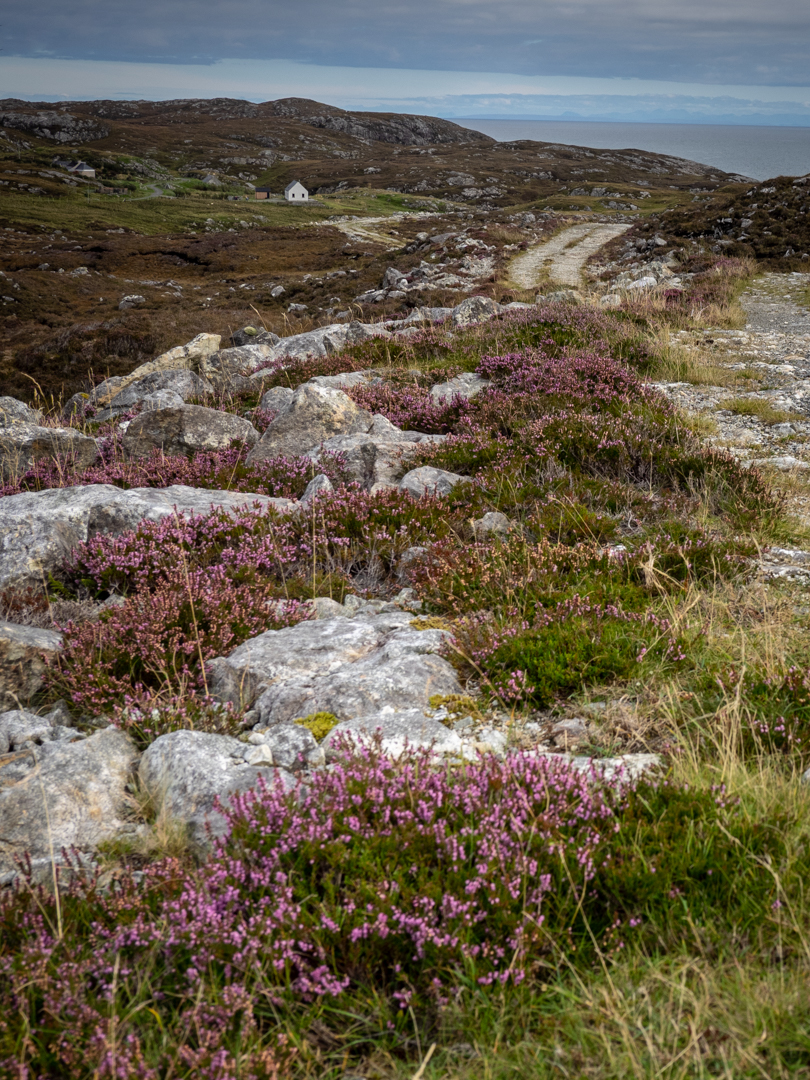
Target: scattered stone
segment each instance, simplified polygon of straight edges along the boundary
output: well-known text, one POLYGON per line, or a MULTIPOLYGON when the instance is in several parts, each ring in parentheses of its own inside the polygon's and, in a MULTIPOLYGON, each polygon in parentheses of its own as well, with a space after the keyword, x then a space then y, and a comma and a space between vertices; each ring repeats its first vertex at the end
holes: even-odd
POLYGON ((470 400, 491 383, 474 373, 464 373, 444 383, 435 385, 431 389, 429 394, 434 402, 449 401, 456 395, 470 400))
POLYGON ((588 737, 587 723, 580 717, 561 720, 554 724, 551 730, 552 740, 555 746, 566 749, 576 746, 588 737))
POLYGON ((11 709, 27 703, 41 690, 48 660, 56 655, 62 647, 62 633, 39 628, 0 621, 0 709, 11 709))
POLYGON ((132 308, 142 304, 146 303, 146 298, 139 294, 132 294, 122 297, 122 298, 118 305, 119 310, 124 310, 132 308))
POLYGON ((247 419, 219 410, 193 405, 183 406, 142 413, 129 424, 123 440, 124 453, 129 457, 147 457, 157 448, 167 455, 192 455, 198 452, 209 452, 225 449, 235 443, 244 443, 253 447, 259 440, 259 433, 247 419))
POLYGON ((459 483, 465 480, 463 476, 429 466, 423 466, 409 472, 403 477, 398 486, 402 490, 407 491, 416 498, 431 494, 446 495, 459 483))
POLYGON ((512 527, 512 524, 507 516, 500 512, 488 512, 480 519, 473 521, 473 529, 476 540, 483 540, 490 536, 503 536, 507 535, 512 527))

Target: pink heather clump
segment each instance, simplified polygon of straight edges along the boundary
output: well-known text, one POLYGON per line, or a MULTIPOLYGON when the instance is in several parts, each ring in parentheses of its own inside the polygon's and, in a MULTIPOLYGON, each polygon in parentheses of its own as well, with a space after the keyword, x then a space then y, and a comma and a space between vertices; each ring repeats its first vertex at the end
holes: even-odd
POLYGON ((346 391, 356 404, 374 413, 381 414, 402 430, 416 430, 429 434, 443 434, 452 430, 462 417, 467 416, 473 409, 472 403, 461 395, 455 394, 450 400, 437 402, 432 399, 428 389, 417 386, 399 387, 389 384, 380 383, 350 388, 346 391))
POLYGON ((651 394, 634 372, 619 361, 593 352, 580 352, 567 349, 552 355, 533 349, 517 353, 498 356, 485 356, 478 365, 477 374, 492 381, 502 390, 511 394, 519 392, 562 398, 569 407, 575 405, 598 409, 616 402, 628 404, 637 399, 651 394))
MULTIPOLYGON (((518 984, 530 976, 551 935, 563 948, 585 887, 608 857, 630 785, 620 781, 608 789, 563 761, 519 753, 502 762, 489 756, 460 768, 437 768, 425 751, 396 763, 370 747, 311 777, 292 794, 273 782, 237 796, 225 814, 229 835, 214 841, 210 858, 194 872, 170 858, 146 868, 140 885, 126 875, 110 889, 74 881, 61 897, 70 934, 59 934, 39 903, 23 903, 25 895, 0 898, 0 918, 6 905, 21 904, 17 946, 0 956, 0 1032, 15 1019, 35 981, 39 1009, 31 1011, 29 1035, 37 1042, 46 1037, 61 1075, 160 1076, 178 1045, 191 1047, 188 1060, 227 1063, 235 1046, 248 1055, 257 1018, 253 1005, 297 1007, 374 986, 386 988, 392 1018, 404 1007, 441 1007, 461 995, 471 979, 480 986, 518 984), (120 1016, 119 1071, 105 1072, 110 1017, 120 1016), (128 1011, 127 999, 148 971, 150 1009, 128 1011), (141 1039, 166 1048, 166 1061, 151 1053, 154 1072, 138 1067, 141 1039)), ((615 928, 615 912, 609 912, 594 932, 615 928)), ((227 1071, 188 1073, 195 1076, 231 1076, 227 1071)))
MULTIPOLYGON (((67 460, 42 460, 15 481, 0 486, 0 497, 25 491, 97 484, 110 484, 125 489, 141 487, 164 487, 178 484, 206 489, 239 491, 286 498, 299 498, 316 471, 310 458, 278 456, 248 465, 245 461, 249 448, 240 446, 214 452, 200 452, 191 457, 179 455, 168 456, 155 449, 148 458, 124 458, 120 433, 101 440, 99 461, 89 468, 78 472, 67 460)), ((343 455, 325 451, 318 462, 317 472, 326 474, 335 484, 345 481, 345 460, 343 455)))

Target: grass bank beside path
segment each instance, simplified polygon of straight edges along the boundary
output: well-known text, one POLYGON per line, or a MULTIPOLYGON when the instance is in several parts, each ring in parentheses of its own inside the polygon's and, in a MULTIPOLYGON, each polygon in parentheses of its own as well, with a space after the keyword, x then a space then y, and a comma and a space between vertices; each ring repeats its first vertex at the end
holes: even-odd
MULTIPOLYGON (((449 435, 417 460, 464 476, 448 497, 414 501, 394 490, 373 496, 348 483, 339 456, 321 465, 335 486, 306 521, 253 511, 186 524, 149 524, 121 537, 98 537, 80 548, 50 584, 50 598, 2 596, 1 616, 45 625, 54 613, 66 623, 63 655, 51 671, 49 695, 66 700, 79 724, 100 713, 129 730, 141 746, 178 726, 237 733, 240 716, 211 711, 200 664, 267 627, 297 622, 311 596, 395 596, 403 557, 430 624, 453 631, 447 654, 465 685, 465 710, 507 731, 508 756, 437 766, 421 756, 394 764, 374 749, 313 775, 294 799, 275 787, 239 800, 230 813, 231 832, 204 862, 136 786, 132 793, 136 840, 108 847, 96 880, 64 883, 55 895, 28 881, 0 896, 0 1074, 20 1078, 435 1080, 584 1077, 605 1080, 810 1078, 810 784, 810 633, 802 581, 764 579, 757 564, 768 545, 809 546, 808 524, 788 514, 782 482, 705 443, 705 424, 682 415, 649 384, 682 362, 667 337, 673 329, 738 320, 737 299, 751 267, 720 261, 663 306, 635 300, 617 312, 553 303, 451 334, 437 326, 405 341, 370 341, 340 356, 267 366, 264 387, 297 386, 314 376, 373 367, 383 380, 350 390, 355 402, 404 428, 449 435), (584 724, 574 751, 594 759, 590 775, 530 751, 564 718, 584 724), (662 769, 641 782, 597 783, 599 760, 628 752, 660 753, 662 769), (490 385, 476 397, 436 403, 429 388, 463 371, 478 371, 490 385), (493 510, 507 516, 508 533, 483 537, 473 523, 493 510), (125 602, 90 617, 114 593, 125 602)), ((186 458, 124 459, 115 429, 88 415, 74 423, 108 438, 101 462, 79 474, 63 463, 15 477, 3 493, 82 483, 152 486, 181 483, 297 497, 311 477, 311 461, 281 458, 248 467, 243 448, 186 458)), ((205 403, 270 424, 256 393, 220 394, 205 403)))

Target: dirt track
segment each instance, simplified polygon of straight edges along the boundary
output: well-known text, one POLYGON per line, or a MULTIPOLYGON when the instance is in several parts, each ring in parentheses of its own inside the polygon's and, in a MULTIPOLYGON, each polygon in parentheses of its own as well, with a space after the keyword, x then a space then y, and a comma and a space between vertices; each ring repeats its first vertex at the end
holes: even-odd
POLYGON ((513 260, 510 270, 510 276, 514 283, 524 289, 530 289, 539 284, 543 271, 547 270, 552 281, 562 285, 577 287, 581 284, 580 273, 588 258, 606 243, 630 229, 629 224, 615 224, 583 223, 566 229, 550 240, 530 249, 513 260))

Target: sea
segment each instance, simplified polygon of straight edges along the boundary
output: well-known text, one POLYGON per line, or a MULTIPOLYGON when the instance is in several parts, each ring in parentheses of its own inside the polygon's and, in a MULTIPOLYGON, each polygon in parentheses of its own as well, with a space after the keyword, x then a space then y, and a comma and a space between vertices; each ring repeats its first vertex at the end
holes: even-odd
POLYGON ((781 176, 800 176, 810 173, 810 127, 632 123, 555 120, 453 118, 453 122, 465 127, 480 131, 500 141, 531 140, 581 146, 593 149, 637 149, 683 158, 712 166, 725 172, 761 180, 781 176))

